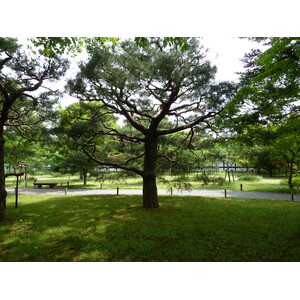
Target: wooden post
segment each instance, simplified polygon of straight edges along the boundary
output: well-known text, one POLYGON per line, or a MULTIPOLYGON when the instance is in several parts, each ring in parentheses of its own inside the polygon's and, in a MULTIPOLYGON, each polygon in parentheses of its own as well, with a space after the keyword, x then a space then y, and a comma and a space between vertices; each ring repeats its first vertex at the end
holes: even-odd
POLYGON ((171 195, 173 195, 173 190, 172 185, 170 189, 171 195))
POLYGON ((227 191, 228 190, 224 189, 224 193, 225 199, 227 196, 227 191))
POLYGON ((243 185, 241 183, 240 185, 240 191, 244 190, 243 189, 243 185))
POLYGON ((24 179, 25 187, 26 189, 28 185, 27 182, 27 178, 28 180, 27 175, 27 166, 24 166, 24 179))
POLYGON ((117 195, 119 195, 119 187, 117 187, 117 195))
POLYGON ((17 174, 16 178, 17 176, 17 179, 15 191, 15 208, 19 207, 18 206, 18 187, 19 181, 19 177, 17 174))
POLYGON ((291 193, 291 201, 294 202, 294 193, 291 193))
POLYGON ((67 190, 69 189, 65 188, 65 195, 67 195, 67 190))

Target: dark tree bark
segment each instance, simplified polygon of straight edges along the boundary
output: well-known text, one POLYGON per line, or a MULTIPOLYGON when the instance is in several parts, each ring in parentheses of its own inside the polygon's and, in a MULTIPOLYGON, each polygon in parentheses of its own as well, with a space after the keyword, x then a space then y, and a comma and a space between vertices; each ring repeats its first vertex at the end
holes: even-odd
POLYGON ((5 184, 4 165, 4 146, 5 140, 4 142, 3 136, 0 136, 0 222, 4 220, 5 218, 6 201, 7 193, 5 189, 5 184))
POLYGON ((143 183, 143 208, 157 208, 159 207, 157 191, 156 180, 156 170, 157 160, 158 150, 157 152, 158 146, 158 137, 154 133, 146 134, 145 141, 145 153, 144 160, 143 183))
POLYGON ((87 171, 85 170, 83 171, 82 172, 84 185, 87 185, 87 171))
POLYGON ((287 160, 288 172, 289 172, 288 179, 288 185, 291 190, 293 189, 293 183, 292 179, 293 177, 293 173, 294 157, 294 153, 291 151, 293 155, 291 161, 288 162, 287 160))

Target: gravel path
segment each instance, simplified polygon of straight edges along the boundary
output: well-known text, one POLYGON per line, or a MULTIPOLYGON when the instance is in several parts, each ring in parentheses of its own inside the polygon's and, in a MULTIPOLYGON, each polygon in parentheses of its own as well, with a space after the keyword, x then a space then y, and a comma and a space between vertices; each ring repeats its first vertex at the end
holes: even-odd
MULTIPOLYGON (((241 191, 227 190, 227 197, 241 198, 258 199, 280 200, 285 201, 291 201, 291 194, 285 193, 260 192, 250 191, 241 191)), ((38 188, 19 188, 19 195, 65 195, 65 189, 38 188)), ((173 189, 173 195, 207 196, 205 197, 224 197, 224 190, 192 190, 190 191, 173 189)), ((117 195, 117 189, 68 189, 67 192, 68 195, 117 195)), ((119 195, 142 195, 142 189, 119 189, 119 195)), ((170 195, 171 193, 168 189, 159 189, 158 192, 159 195, 170 195)), ((300 202, 300 194, 294 194, 294 202, 300 202)), ((8 194, 14 194, 14 188, 7 188, 8 194)))

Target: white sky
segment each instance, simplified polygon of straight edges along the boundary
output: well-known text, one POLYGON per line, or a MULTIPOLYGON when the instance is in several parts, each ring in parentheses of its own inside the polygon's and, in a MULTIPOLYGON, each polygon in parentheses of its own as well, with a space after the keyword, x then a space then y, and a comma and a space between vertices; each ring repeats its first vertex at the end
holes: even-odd
POLYGON ((248 52, 253 48, 259 48, 260 45, 258 43, 243 39, 231 37, 204 37, 202 40, 205 47, 209 48, 208 57, 218 68, 217 79, 221 81, 226 80, 234 81, 238 80, 238 75, 235 73, 243 71, 243 65, 240 59, 248 52))

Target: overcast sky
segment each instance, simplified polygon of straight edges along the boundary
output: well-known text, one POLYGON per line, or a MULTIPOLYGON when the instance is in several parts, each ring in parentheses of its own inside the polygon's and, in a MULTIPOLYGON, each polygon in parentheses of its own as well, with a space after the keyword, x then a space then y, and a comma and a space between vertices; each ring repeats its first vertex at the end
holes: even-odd
POLYGON ((218 67, 217 80, 230 80, 234 81, 238 80, 238 75, 235 73, 238 72, 243 71, 243 65, 240 59, 248 52, 253 48, 257 48, 260 46, 258 43, 244 39, 228 37, 204 37, 202 41, 205 46, 209 49, 208 58, 218 67))

